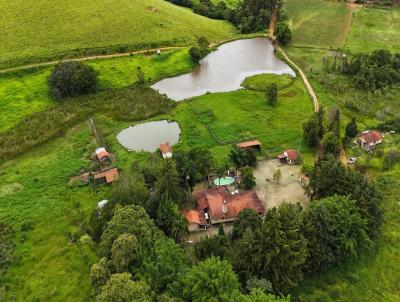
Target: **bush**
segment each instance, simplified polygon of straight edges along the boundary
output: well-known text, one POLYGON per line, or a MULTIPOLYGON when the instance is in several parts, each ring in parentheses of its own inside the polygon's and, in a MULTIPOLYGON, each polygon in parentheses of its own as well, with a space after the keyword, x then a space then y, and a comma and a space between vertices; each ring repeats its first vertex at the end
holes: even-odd
POLYGON ((288 44, 291 41, 292 37, 292 33, 287 23, 278 23, 275 30, 274 34, 279 42, 284 45, 288 44))
POLYGON ((52 97, 59 100, 70 97, 87 94, 97 91, 97 74, 92 67, 88 66, 81 62, 76 62, 70 61, 68 62, 62 62, 56 65, 55 68, 51 74, 49 79, 49 83, 51 90, 52 97))

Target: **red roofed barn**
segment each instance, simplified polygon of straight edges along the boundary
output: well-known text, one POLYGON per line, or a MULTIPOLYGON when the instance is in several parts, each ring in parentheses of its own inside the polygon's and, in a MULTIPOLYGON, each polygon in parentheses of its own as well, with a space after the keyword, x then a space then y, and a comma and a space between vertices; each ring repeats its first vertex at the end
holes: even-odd
POLYGON ((298 152, 295 150, 291 149, 289 150, 285 150, 283 154, 279 155, 278 158, 281 162, 285 162, 289 164, 296 164, 298 160, 299 156, 298 152))

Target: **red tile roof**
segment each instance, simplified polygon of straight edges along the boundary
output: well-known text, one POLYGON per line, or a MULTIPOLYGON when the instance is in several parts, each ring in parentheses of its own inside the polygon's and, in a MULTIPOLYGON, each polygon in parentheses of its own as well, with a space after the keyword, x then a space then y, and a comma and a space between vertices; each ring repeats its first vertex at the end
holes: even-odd
POLYGON ((106 157, 110 157, 109 153, 108 153, 104 147, 100 147, 95 150, 97 158, 100 160, 106 157))
POLYGON ((169 143, 168 142, 164 144, 160 144, 160 149, 162 153, 162 154, 166 154, 172 152, 172 149, 169 143))
POLYGON ((296 150, 290 149, 292 150, 286 150, 285 152, 287 155, 287 159, 292 161, 296 161, 298 158, 298 152, 296 150))
POLYGON ((365 142, 369 144, 374 143, 383 139, 383 138, 382 134, 378 131, 373 130, 371 131, 367 131, 361 134, 360 137, 365 140, 365 142))
POLYGON ((199 210, 209 209, 210 216, 211 220, 231 219, 237 217, 242 210, 247 208, 254 209, 258 213, 262 215, 265 211, 264 207, 261 201, 257 195, 254 191, 250 191, 238 193, 233 195, 226 191, 222 186, 218 188, 213 188, 209 190, 205 191, 199 193, 197 197, 198 207, 199 210))
POLYGON ((261 142, 257 140, 251 140, 253 141, 248 141, 239 143, 236 145, 240 148, 246 148, 253 147, 257 147, 261 146, 261 142))
POLYGON ((118 168, 114 168, 109 170, 96 173, 94 176, 94 180, 99 180, 97 179, 105 178, 107 183, 111 183, 119 178, 118 168))
POLYGON ((196 224, 200 225, 201 224, 200 221, 199 212, 195 210, 190 210, 184 213, 184 217, 187 219, 189 224, 196 224))

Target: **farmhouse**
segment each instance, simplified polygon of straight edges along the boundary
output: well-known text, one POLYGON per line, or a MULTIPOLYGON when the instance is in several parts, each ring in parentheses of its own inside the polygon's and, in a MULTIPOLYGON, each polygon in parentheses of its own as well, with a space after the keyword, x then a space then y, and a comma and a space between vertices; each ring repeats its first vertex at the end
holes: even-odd
POLYGON ((104 161, 110 160, 110 155, 106 150, 104 147, 100 147, 95 150, 95 155, 100 162, 101 163, 106 162, 104 161))
POLYGON ((93 175, 94 182, 97 183, 105 183, 109 184, 117 180, 119 177, 118 169, 117 168, 113 168, 108 170, 98 172, 93 175))
POLYGON ((160 144, 160 150, 162 155, 164 159, 172 158, 172 149, 169 143, 168 142, 164 144, 160 144))
POLYGON ((257 140, 250 140, 252 141, 248 141, 242 142, 237 144, 237 147, 242 149, 246 149, 250 148, 260 150, 261 148, 261 142, 257 140))
POLYGON ((359 135, 357 141, 360 146, 365 150, 367 151, 371 150, 374 146, 383 142, 383 135, 378 131, 372 130, 368 130, 359 135))
POLYGON ((282 153, 284 154, 279 155, 278 158, 282 163, 295 164, 297 163, 299 156, 298 152, 295 150, 289 149, 291 150, 286 150, 282 153))
POLYGON ((253 209, 259 214, 264 214, 265 210, 261 201, 255 191, 249 191, 237 193, 236 192, 230 193, 223 187, 218 187, 210 189, 197 193, 197 210, 193 210, 186 212, 184 216, 186 217, 189 223, 190 229, 192 231, 200 230, 201 227, 232 221, 236 219, 236 218, 243 209, 253 209))

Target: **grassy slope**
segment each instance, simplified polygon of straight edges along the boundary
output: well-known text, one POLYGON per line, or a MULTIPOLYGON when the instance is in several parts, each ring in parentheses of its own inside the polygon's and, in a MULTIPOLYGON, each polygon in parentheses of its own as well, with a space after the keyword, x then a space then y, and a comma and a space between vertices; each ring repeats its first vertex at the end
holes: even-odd
MULTIPOLYGON (((116 58, 112 59, 91 61, 88 64, 94 67, 99 74, 99 83, 100 89, 119 88, 132 84, 136 81, 137 67, 140 66, 148 79, 155 80, 168 76, 179 74, 190 70, 194 65, 188 54, 188 51, 185 49, 177 51, 169 51, 164 53, 159 56, 155 55, 151 56, 137 55, 130 57, 116 58)), ((51 71, 50 67, 36 71, 17 74, 0 75, 0 110, 8 114, 0 114, 0 131, 3 131, 15 125, 26 116, 33 113, 44 110, 56 104, 49 96, 48 91, 47 79, 51 71)))
MULTIPOLYGON (((385 220, 382 239, 377 242, 377 249, 370 254, 345 264, 326 273, 305 280, 298 288, 296 292, 299 296, 299 301, 372 301, 399 301, 400 291, 398 280, 400 280, 400 271, 399 262, 400 258, 399 245, 400 210, 398 201, 400 168, 396 167, 393 171, 386 173, 381 173, 382 159, 373 158, 370 162, 370 168, 375 177, 389 179, 391 184, 384 188, 385 196, 384 202, 385 220)), ((362 97, 357 101, 357 93, 352 98, 362 109, 361 114, 350 111, 342 106, 345 100, 351 97, 352 92, 329 91, 320 84, 322 68, 322 57, 329 55, 329 51, 318 49, 308 49, 291 47, 287 49, 290 55, 308 74, 321 103, 328 107, 337 104, 342 110, 343 124, 347 123, 351 116, 356 116, 361 131, 378 122, 374 117, 363 112, 372 107, 377 110, 390 105, 383 100, 370 105, 362 97)), ((397 46, 396 39, 399 22, 393 15, 397 15, 397 10, 390 11, 382 11, 378 9, 362 9, 356 11, 345 45, 355 51, 364 50, 370 50, 383 47, 394 50, 397 46), (385 35, 379 37, 369 34, 375 29, 385 35), (373 27, 368 23, 374 23, 373 27)), ((319 37, 327 30, 321 23, 325 25, 327 21, 338 23, 335 30, 326 33, 330 41, 343 41, 342 30, 337 19, 327 18, 305 19, 303 13, 315 4, 316 0, 301 1, 304 7, 300 6, 300 0, 287 0, 288 10, 292 19, 292 25, 301 24, 301 30, 294 30, 294 42, 302 45, 306 43, 313 47, 327 46, 326 41, 321 43, 319 39, 314 44, 312 37, 319 37), (307 22, 307 28, 301 21, 307 22)), ((326 2, 321 6, 328 9, 327 15, 333 16, 340 9, 333 3, 326 2)), ((353 156, 353 151, 348 150, 349 156, 353 156)), ((391 107, 396 106, 392 102, 391 107)))
POLYGON ((292 44, 297 46, 316 47, 328 48, 331 47, 340 47, 344 44, 346 36, 346 21, 350 15, 346 4, 339 4, 332 2, 321 0, 287 0, 286 2, 287 12, 290 19, 290 24, 293 34, 293 40, 292 44))
POLYGON ((31 220, 34 224, 34 229, 28 232, 25 240, 21 240, 17 246, 16 254, 20 260, 15 264, 11 266, 4 283, 9 289, 9 301, 88 301, 91 288, 89 281, 89 265, 93 260, 93 254, 86 261, 77 245, 68 242, 68 233, 74 230, 74 221, 82 220, 102 197, 88 188, 70 190, 67 186, 69 177, 88 165, 87 159, 94 146, 88 127, 86 123, 71 131, 67 135, 26 154, 17 160, 10 162, 0 167, 1 172, 0 179, 0 219, 12 224, 16 230, 23 221, 31 220))
POLYGON ((116 48, 117 45, 130 45, 131 49, 155 47, 162 45, 185 45, 194 43, 197 36, 204 36, 213 41, 228 39, 236 34, 234 27, 226 22, 222 21, 211 20, 195 14, 188 9, 173 5, 163 0, 123 0, 119 1, 105 0, 84 1, 76 0, 67 1, 59 0, 38 0, 28 1, 0 1, 0 34, 2 41, 0 48, 0 66, 23 64, 41 58, 51 57, 68 53, 81 49, 90 49, 108 47, 116 48))
POLYGON ((248 89, 260 91, 266 91, 268 87, 269 87, 273 84, 277 84, 279 90, 287 87, 292 83, 293 79, 290 75, 261 74, 259 75, 252 76, 247 78, 243 81, 242 86, 248 89))
POLYGON ((400 48, 399 39, 400 41, 400 9, 398 8, 387 9, 367 8, 361 8, 356 11, 353 16, 351 27, 345 47, 355 52, 369 52, 378 49, 383 48, 399 52, 400 48))

